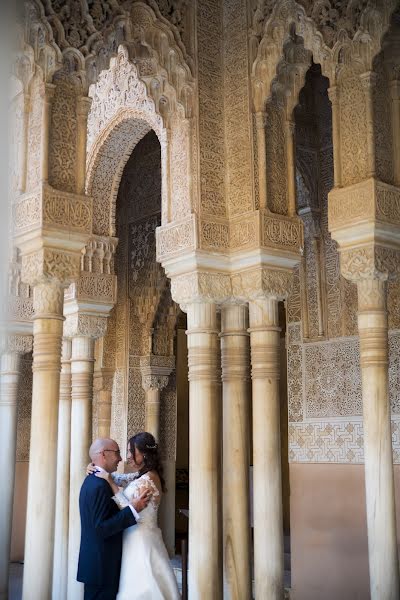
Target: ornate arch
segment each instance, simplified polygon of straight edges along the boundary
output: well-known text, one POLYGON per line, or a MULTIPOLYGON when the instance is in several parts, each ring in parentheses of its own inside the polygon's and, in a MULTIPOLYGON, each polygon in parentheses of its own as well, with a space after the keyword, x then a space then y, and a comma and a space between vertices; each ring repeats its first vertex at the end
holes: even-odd
POLYGON ((110 69, 101 74, 96 84, 91 86, 88 94, 93 100, 88 120, 87 167, 86 191, 93 199, 94 212, 93 223, 93 233, 100 235, 115 235, 115 211, 118 188, 124 167, 136 144, 152 129, 158 137, 161 148, 162 188, 162 222, 166 223, 171 220, 190 214, 191 209, 190 188, 190 151, 188 122, 179 106, 173 113, 166 97, 159 99, 158 103, 149 95, 147 86, 139 79, 138 68, 130 61, 128 50, 125 46, 120 46, 118 56, 110 61, 110 69))
POLYGON ((309 0, 280 0, 276 2, 269 0, 252 1, 252 24, 250 30, 250 52, 252 67, 252 80, 255 110, 261 110, 271 93, 271 85, 283 56, 285 43, 295 34, 304 40, 304 48, 312 53, 314 61, 320 64, 322 72, 330 81, 331 85, 335 85, 337 74, 342 63, 348 61, 349 52, 352 60, 362 63, 365 71, 370 70, 374 56, 379 52, 382 38, 389 26, 391 15, 396 7, 396 0, 368 2, 364 0, 352 0, 347 3, 337 3, 333 0, 320 0, 316 2, 309 0))

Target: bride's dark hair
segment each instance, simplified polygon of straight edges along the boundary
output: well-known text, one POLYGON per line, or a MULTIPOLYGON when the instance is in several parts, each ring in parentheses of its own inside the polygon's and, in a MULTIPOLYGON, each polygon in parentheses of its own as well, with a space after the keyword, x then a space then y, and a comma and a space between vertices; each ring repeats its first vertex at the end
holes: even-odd
POLYGON ((166 492, 165 481, 163 475, 163 469, 158 451, 158 445, 153 435, 147 432, 139 432, 128 440, 128 446, 132 456, 135 458, 135 447, 143 454, 144 462, 144 466, 140 469, 139 476, 141 476, 149 471, 156 471, 160 479, 162 492, 166 492))

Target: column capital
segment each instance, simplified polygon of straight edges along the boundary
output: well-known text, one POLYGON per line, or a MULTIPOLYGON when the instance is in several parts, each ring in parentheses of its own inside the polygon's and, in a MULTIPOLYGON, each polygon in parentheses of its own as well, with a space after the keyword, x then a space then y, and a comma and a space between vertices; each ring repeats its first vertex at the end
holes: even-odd
POLYGON ((340 91, 339 87, 335 85, 328 88, 328 95, 330 102, 331 100, 332 105, 337 104, 339 103, 340 95, 340 91))
POLYGON ((29 253, 22 256, 22 262, 21 277, 23 281, 33 287, 46 284, 65 287, 78 278, 80 270, 80 255, 77 253, 72 253, 67 251, 63 251, 58 248, 52 248, 46 247, 29 253))
POLYGON ((340 263, 342 276, 351 281, 356 282, 364 280, 371 280, 375 279, 383 281, 396 278, 400 275, 400 248, 395 249, 390 247, 382 246, 375 244, 371 244, 367 246, 340 250, 340 263))
POLYGON ((0 353, 1 355, 6 354, 13 354, 20 355, 27 354, 32 352, 33 346, 33 336, 15 333, 1 332, 0 353))
POLYGON ((163 389, 168 386, 169 377, 164 375, 148 374, 144 375, 142 372, 142 386, 145 391, 147 391, 151 389, 155 389, 159 391, 163 389))
POLYGON ((361 279, 379 279, 384 280, 398 277, 400 273, 400 188, 395 186, 384 183, 373 178, 364 181, 345 188, 335 188, 329 193, 328 214, 329 231, 339 247, 341 270, 343 276, 350 281, 357 281, 361 279))
POLYGON ((171 294, 174 301, 184 307, 189 304, 196 303, 206 303, 219 304, 228 300, 232 295, 231 279, 229 273, 217 272, 194 271, 194 272, 181 275, 172 278, 171 285, 171 294))
POLYGON ((263 110, 254 113, 255 115, 255 121, 257 130, 261 130, 264 131, 266 126, 266 112, 263 110))
POLYGON ((12 207, 12 216, 13 234, 16 247, 20 249, 22 260, 22 280, 32 285, 49 281, 56 280, 63 285, 68 285, 79 276, 81 251, 87 240, 92 228, 92 199, 85 196, 57 190, 46 183, 42 183, 34 192, 29 192, 21 195, 12 207))
POLYGON ((240 298, 246 301, 250 301, 259 298, 266 298, 271 297, 282 301, 287 295, 291 286, 292 273, 292 269, 277 269, 261 266, 254 269, 242 271, 232 275, 232 282, 233 294, 235 298, 240 298))
POLYGON ((157 389, 160 391, 168 385, 169 377, 175 366, 175 356, 160 356, 150 355, 148 356, 144 356, 140 358, 140 366, 142 378, 142 385, 144 390, 146 391, 150 389, 157 389))
POLYGON ((360 75, 361 82, 363 87, 366 92, 369 92, 375 85, 377 81, 377 75, 375 72, 369 71, 360 75))
POLYGON ((105 335, 107 326, 107 317, 102 314, 86 314, 78 311, 67 315, 64 326, 64 337, 72 338, 77 337, 87 337, 94 340, 102 337, 105 335))
POLYGON ((83 119, 87 119, 92 103, 92 98, 91 98, 87 96, 79 96, 76 100, 77 110, 77 114, 78 118, 83 119))
POLYGON ((116 302, 117 288, 117 280, 114 274, 114 257, 118 241, 115 237, 91 236, 84 249, 81 255, 81 269, 79 277, 76 282, 72 283, 65 293, 65 313, 78 311, 81 305, 87 306, 90 305, 93 311, 102 313, 107 316, 116 302))

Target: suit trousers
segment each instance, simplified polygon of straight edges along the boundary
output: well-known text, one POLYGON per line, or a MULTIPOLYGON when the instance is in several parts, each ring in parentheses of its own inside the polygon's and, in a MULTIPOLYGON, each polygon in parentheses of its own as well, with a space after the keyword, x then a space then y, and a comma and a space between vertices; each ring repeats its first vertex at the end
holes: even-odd
POLYGON ((118 587, 112 586, 101 586, 88 584, 84 584, 84 600, 115 600, 118 592, 118 587))

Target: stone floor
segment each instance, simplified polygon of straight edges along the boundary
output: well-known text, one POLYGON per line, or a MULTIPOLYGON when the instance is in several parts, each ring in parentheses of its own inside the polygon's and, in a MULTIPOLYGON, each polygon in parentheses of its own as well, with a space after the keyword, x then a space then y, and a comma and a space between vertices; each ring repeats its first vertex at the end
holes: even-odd
MULTIPOLYGON (((22 586, 23 564, 18 562, 19 563, 11 563, 10 567, 9 596, 8 600, 21 600, 22 594, 22 586)), ((178 583, 179 590, 181 591, 182 581, 181 556, 177 555, 170 560, 178 583)), ((285 579, 285 600, 289 600, 290 596, 290 569, 289 571, 287 562, 288 558, 285 553, 285 579)))

